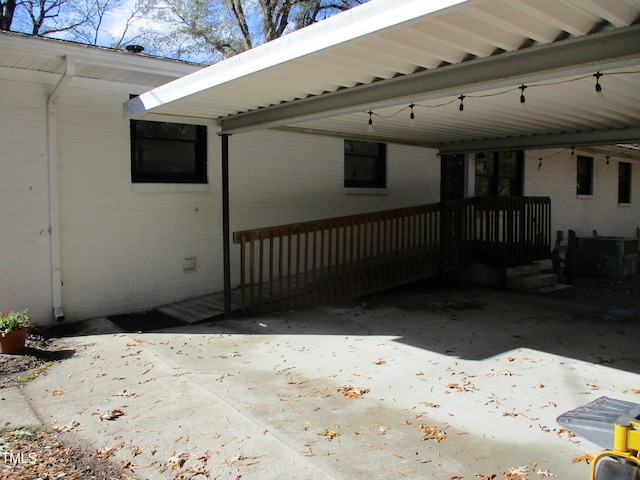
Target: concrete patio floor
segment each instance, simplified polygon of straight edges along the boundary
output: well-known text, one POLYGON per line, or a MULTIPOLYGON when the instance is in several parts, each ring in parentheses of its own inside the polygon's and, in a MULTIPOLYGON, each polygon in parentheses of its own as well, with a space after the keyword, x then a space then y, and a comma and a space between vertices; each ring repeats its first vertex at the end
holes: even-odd
POLYGON ((129 464, 136 477, 153 479, 192 478, 245 479, 388 479, 393 478, 474 479, 520 471, 523 478, 588 479, 589 465, 573 460, 601 448, 561 430, 554 420, 558 415, 603 395, 640 403, 640 311, 573 301, 550 294, 528 294, 479 288, 447 289, 419 285, 353 302, 201 324, 139 334, 121 333, 105 318, 91 322, 92 333, 55 340, 60 349, 72 350, 74 354, 22 389, 35 414, 45 425, 70 428, 96 450, 111 451, 115 461, 129 464))

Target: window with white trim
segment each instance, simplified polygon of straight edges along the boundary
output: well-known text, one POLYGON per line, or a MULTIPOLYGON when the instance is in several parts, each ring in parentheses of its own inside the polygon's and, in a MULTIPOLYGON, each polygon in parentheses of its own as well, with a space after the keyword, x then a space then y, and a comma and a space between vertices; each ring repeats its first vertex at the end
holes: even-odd
POLYGON ((344 187, 351 188, 386 188, 386 144, 382 143, 364 141, 348 140, 344 140, 344 187))

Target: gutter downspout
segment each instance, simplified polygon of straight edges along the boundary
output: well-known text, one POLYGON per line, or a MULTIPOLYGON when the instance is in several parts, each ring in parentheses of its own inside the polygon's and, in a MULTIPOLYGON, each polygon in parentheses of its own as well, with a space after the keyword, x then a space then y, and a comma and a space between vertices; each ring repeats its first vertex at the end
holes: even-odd
POLYGON ((49 96, 47 106, 47 152, 49 203, 51 271, 51 276, 53 316, 55 320, 60 321, 64 320, 64 314, 62 308, 62 287, 59 219, 59 208, 58 195, 59 191, 58 180, 57 104, 58 99, 75 74, 75 62, 73 57, 65 56, 65 71, 49 96))

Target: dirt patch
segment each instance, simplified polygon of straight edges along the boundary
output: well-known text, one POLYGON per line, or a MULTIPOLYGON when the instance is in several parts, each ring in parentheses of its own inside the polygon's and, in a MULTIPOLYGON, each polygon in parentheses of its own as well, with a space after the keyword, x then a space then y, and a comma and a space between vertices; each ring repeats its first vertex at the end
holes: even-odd
MULTIPOLYGON (((137 478, 120 466, 113 463, 107 456, 101 457, 98 453, 84 446, 76 436, 68 432, 57 432, 49 430, 19 427, 0 429, 0 479, 22 480, 63 478, 69 479, 122 480, 137 478)), ((52 340, 37 333, 29 333, 25 350, 18 354, 0 354, 0 389, 23 385, 42 375, 46 375, 49 369, 73 355, 74 351, 56 349, 52 340)))
POLYGON ((128 479, 132 480, 136 478, 124 472, 122 468, 110 462, 108 458, 99 458, 95 453, 91 453, 76 443, 77 441, 66 434, 28 428, 0 429, 0 479, 22 480, 63 478, 68 479, 123 480, 128 479))

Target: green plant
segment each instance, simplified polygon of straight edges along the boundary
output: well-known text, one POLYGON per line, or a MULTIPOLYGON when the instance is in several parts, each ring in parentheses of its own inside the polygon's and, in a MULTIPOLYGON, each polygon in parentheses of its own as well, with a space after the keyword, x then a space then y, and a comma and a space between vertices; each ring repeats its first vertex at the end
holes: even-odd
POLYGON ((3 337, 12 332, 20 329, 29 325, 30 323, 28 315, 26 310, 23 311, 15 312, 16 311, 4 312, 0 315, 0 331, 3 337))

